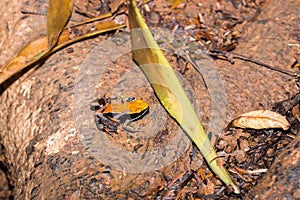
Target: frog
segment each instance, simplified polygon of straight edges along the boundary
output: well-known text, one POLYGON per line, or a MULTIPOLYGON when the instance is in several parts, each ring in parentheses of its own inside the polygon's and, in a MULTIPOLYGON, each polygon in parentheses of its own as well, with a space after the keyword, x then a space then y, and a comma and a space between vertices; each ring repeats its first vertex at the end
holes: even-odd
POLYGON ((102 97, 97 99, 93 101, 91 105, 91 109, 95 111, 94 118, 95 116, 95 122, 98 129, 112 135, 112 133, 118 133, 118 125, 123 124, 122 128, 127 131, 132 131, 127 129, 124 124, 128 125, 127 124, 138 120, 142 118, 149 113, 149 104, 143 100, 132 97, 127 98, 120 103, 112 103, 111 98, 102 97))

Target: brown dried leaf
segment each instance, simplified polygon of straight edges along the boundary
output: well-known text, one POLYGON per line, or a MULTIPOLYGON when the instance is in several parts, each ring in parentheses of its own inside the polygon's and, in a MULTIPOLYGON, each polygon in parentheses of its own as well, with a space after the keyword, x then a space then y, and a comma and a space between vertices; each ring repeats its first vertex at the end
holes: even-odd
POLYGON ((292 113, 295 118, 299 121, 300 121, 300 108, 298 103, 296 106, 292 108, 292 113))
POLYGON ((110 21, 103 21, 105 22, 98 23, 95 25, 98 31, 99 30, 105 30, 107 31, 112 29, 113 30, 114 30, 116 26, 120 26, 121 25, 114 23, 116 22, 110 21))
POLYGON ((118 10, 119 6, 123 4, 125 1, 126 0, 116 0, 112 1, 110 4, 109 2, 109 6, 110 8, 112 13, 113 13, 118 10))
POLYGON ((284 130, 288 130, 290 126, 289 122, 287 121, 285 117, 275 112, 267 110, 256 110, 254 111, 248 112, 243 114, 231 121, 230 125, 228 126, 235 127, 243 128, 260 129, 277 128, 281 128, 284 130))
POLYGON ((179 5, 185 2, 185 0, 169 0, 167 1, 171 4, 171 8, 175 8, 179 5))
POLYGON ((49 5, 47 20, 47 30, 48 42, 49 48, 53 48, 57 43, 59 36, 65 27, 71 15, 73 7, 74 0, 50 0, 49 5))
POLYGON ((39 59, 48 52, 47 38, 46 37, 42 37, 30 43, 26 46, 13 58, 4 65, 4 66, 0 67, 0 84, 29 65, 39 59))
MULTIPOLYGON (((43 59, 48 57, 57 51, 67 46, 79 41, 107 32, 119 29, 124 27, 125 25, 121 24, 117 24, 112 22, 103 22, 97 24, 95 30, 91 32, 81 35, 72 39, 70 37, 71 34, 68 29, 64 30, 59 36, 57 46, 51 49, 48 48, 47 41, 47 37, 43 37, 36 40, 30 43, 25 47, 13 58, 4 65, 0 67, 0 85, 5 81, 10 78, 17 73, 24 69, 28 69, 38 63, 43 59)), ((83 31, 83 27, 77 29, 83 31)))

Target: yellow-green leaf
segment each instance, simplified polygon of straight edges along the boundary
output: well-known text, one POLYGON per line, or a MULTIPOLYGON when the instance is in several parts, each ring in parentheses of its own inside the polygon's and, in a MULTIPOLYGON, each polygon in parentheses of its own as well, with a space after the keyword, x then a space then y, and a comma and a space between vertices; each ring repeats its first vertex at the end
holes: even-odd
POLYGON ((132 50, 133 58, 142 70, 149 81, 161 103, 172 117, 176 120, 197 146, 209 165, 216 175, 227 185, 233 187, 235 193, 240 193, 238 186, 233 183, 229 174, 217 156, 203 128, 191 103, 185 93, 174 71, 158 46, 153 37, 148 27, 137 8, 134 0, 131 0, 129 10, 129 21, 131 36, 132 50))
POLYGON ((74 0, 50 0, 49 4, 47 20, 47 28, 48 44, 50 49, 54 47, 57 43, 59 36, 62 32, 66 25, 71 15, 73 7, 73 4, 74 0))
POLYGON ((287 121, 285 117, 275 112, 267 110, 254 110, 256 111, 251 111, 243 114, 231 121, 230 126, 235 127, 243 128, 260 129, 277 128, 281 128, 284 130, 288 130, 290 126, 289 122, 287 121))

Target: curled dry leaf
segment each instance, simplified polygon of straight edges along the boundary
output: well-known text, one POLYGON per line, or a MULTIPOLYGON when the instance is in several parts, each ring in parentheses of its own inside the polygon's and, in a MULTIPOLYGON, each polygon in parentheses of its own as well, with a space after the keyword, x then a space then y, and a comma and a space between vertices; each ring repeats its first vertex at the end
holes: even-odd
POLYGON ((278 128, 282 128, 284 130, 288 130, 290 126, 289 122, 287 121, 285 117, 275 112, 267 110, 257 110, 249 112, 248 112, 241 115, 230 122, 229 126, 232 127, 259 129, 278 128))
POLYGON ((109 2, 109 6, 110 8, 112 13, 113 13, 118 10, 119 6, 123 4, 125 1, 126 0, 116 0, 112 1, 110 4, 109 2))

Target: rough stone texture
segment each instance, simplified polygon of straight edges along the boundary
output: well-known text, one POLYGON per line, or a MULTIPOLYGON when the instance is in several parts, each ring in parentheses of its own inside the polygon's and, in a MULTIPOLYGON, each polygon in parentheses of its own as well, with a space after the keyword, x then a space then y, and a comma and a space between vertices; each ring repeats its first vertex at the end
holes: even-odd
MULTIPOLYGON (((292 70, 290 67, 295 60, 293 55, 300 50, 294 46, 289 46, 289 44, 297 44, 298 42, 291 39, 290 35, 294 28, 299 26, 300 1, 276 1, 278 2, 269 1, 264 8, 256 21, 248 26, 246 32, 237 48, 236 52, 257 59, 286 70, 292 70)), ((298 136, 278 158, 264 177, 248 194, 248 199, 299 199, 299 187, 300 159, 299 145, 300 137, 298 136)), ((264 69, 260 66, 246 64, 242 61, 238 61, 236 67, 249 69, 246 71, 236 69, 233 73, 237 75, 243 71, 240 75, 244 77, 248 77, 248 79, 239 80, 239 84, 249 87, 240 89, 248 94, 252 94, 250 99, 245 98, 244 101, 238 101, 246 104, 255 99, 256 107, 259 108, 258 103, 262 103, 264 108, 268 108, 277 102, 282 100, 282 94, 288 98, 297 91, 292 78, 267 69, 264 69), (244 80, 248 83, 243 85, 244 80), (254 95, 259 91, 260 94, 254 95)), ((241 98, 237 91, 235 89, 237 97, 241 98)))
MULTIPOLYGON (((255 21, 247 25, 235 52, 264 62, 282 69, 293 71, 290 67, 295 61, 294 56, 300 49, 296 46, 289 46, 289 44, 299 44, 299 41, 292 40, 291 35, 292 31, 299 26, 300 1, 268 1, 264 6, 261 13, 255 21)), ((270 109, 275 103, 289 98, 298 91, 293 78, 248 62, 237 60, 234 65, 227 64, 221 60, 216 62, 225 81, 225 87, 227 90, 228 102, 227 113, 230 119, 240 113, 256 109, 270 109)), ((300 137, 296 137, 295 141, 289 145, 288 149, 282 152, 282 155, 276 160, 267 174, 263 176, 262 180, 247 194, 247 199, 295 199, 299 198, 299 167, 300 163, 299 156, 299 143, 300 137)))
MULTIPOLYGON (((295 52, 298 52, 298 46, 287 46, 292 43, 298 43, 290 39, 290 35, 293 29, 299 25, 298 13, 300 8, 298 1, 277 1, 276 3, 272 1, 267 1, 257 19, 252 23, 247 24, 237 47, 234 52, 269 64, 273 66, 277 66, 282 69, 293 71, 290 66, 293 65, 295 52)), ((270 109, 275 103, 291 97, 297 90, 296 85, 292 77, 276 72, 254 64, 236 59, 233 66, 230 63, 218 60, 216 63, 223 78, 227 95, 227 114, 229 120, 241 113, 256 109, 270 109)))
MULTIPOLYGON (((86 147, 82 142, 79 132, 74 123, 72 96, 75 81, 79 65, 88 53, 101 38, 77 44, 54 55, 42 66, 31 70, 17 80, 8 87, 1 87, 1 104, 0 121, 1 143, 4 148, 2 152, 5 156, 4 163, 7 167, 10 184, 14 186, 13 195, 15 199, 63 199, 67 198, 80 199, 118 198, 123 199, 129 196, 135 199, 150 197, 163 183, 160 172, 145 173, 141 176, 111 169, 111 167, 103 164, 91 156, 86 147)), ((6 1, 1 9, 5 9, 3 17, 4 25, 7 24, 7 29, 1 40, 1 52, 5 53, 3 63, 25 44, 46 32, 44 28, 45 20, 35 21, 35 17, 44 19, 44 17, 30 15, 26 17, 20 14, 21 2, 17 1, 6 1), (12 21, 10 16, 14 13, 19 13, 12 21), (39 26, 31 27, 34 23, 39 23, 39 26), (11 10, 6 10, 8 6, 15 8, 11 10), (28 33, 21 28, 28 27, 28 33), (25 31, 18 36, 19 30, 25 31)), ((181 170, 174 169, 174 175, 186 171, 184 164, 181 170)))
MULTIPOLYGON (((10 182, 15 187, 14 192, 15 199, 50 199, 56 197, 56 199, 71 198, 89 199, 96 198, 118 198, 122 199, 130 197, 143 199, 149 198, 165 185, 164 178, 159 171, 142 175, 131 175, 118 171, 111 170, 109 166, 100 163, 90 156, 85 146, 81 143, 79 134, 74 123, 72 113, 72 93, 79 63, 93 46, 91 41, 72 45, 73 53, 64 50, 51 57, 42 67, 32 70, 15 82, 1 94, 0 105, 0 126, 1 142, 4 146, 5 164, 8 168, 10 182)), ((292 96, 296 91, 295 83, 289 77, 259 66, 241 61, 236 61, 235 66, 223 61, 217 61, 218 68, 223 79, 227 95, 227 122, 236 114, 262 107, 268 109, 276 102, 292 96)), ((300 6, 298 1, 282 1, 277 3, 267 2, 258 20, 254 23, 249 25, 249 32, 246 32, 236 52, 285 68, 293 62, 293 52, 289 46, 289 33, 298 23, 297 18, 289 17, 298 15, 300 6)), ((45 32, 45 17, 39 16, 32 16, 26 17, 14 14, 20 12, 21 2, 14 0, 10 1, 4 0, 0 9, 1 26, 0 48, 1 52, 1 65, 5 62, 24 45, 45 32)), ((287 188, 285 196, 290 197, 299 197, 298 191, 291 194, 293 188, 297 187, 295 180, 298 176, 298 168, 299 146, 296 140, 283 155, 295 155, 294 163, 282 156, 278 159, 289 163, 280 166, 285 169, 286 165, 294 170, 290 171, 283 170, 277 165, 280 161, 275 162, 274 166, 266 176, 266 180, 252 190, 250 198, 257 196, 260 191, 265 197, 272 193, 273 189, 280 188, 274 185, 279 182, 280 186, 287 188), (263 183, 266 182, 272 182, 272 186, 263 183), (270 189, 259 190, 265 186, 270 189), (283 177, 285 174, 292 179, 283 177)), ((186 156, 168 170, 168 180, 172 180, 177 175, 189 169, 190 158, 186 156)))

